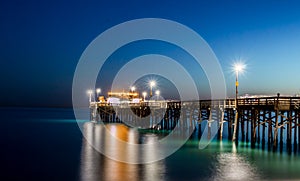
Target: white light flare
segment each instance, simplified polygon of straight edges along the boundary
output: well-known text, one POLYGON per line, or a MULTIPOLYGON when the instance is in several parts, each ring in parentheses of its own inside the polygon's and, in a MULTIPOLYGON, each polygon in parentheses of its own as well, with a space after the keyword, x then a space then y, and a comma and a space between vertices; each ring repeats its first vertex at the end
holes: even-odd
POLYGON ((246 68, 246 64, 242 63, 238 62, 240 63, 234 63, 233 67, 233 71, 234 70, 236 74, 239 74, 244 72, 246 68))
POLYGON ((154 81, 150 81, 150 87, 154 87, 156 84, 156 82, 154 81))
POLYGON ((160 95, 160 91, 158 90, 156 90, 155 93, 158 97, 160 95))
POLYGON ((130 89, 133 93, 136 89, 135 86, 131 86, 130 89))
POLYGON ((147 94, 147 92, 143 92, 142 94, 145 102, 145 98, 147 94))
POLYGON ((97 87, 96 92, 98 95, 101 91, 101 89, 99 88, 98 89, 97 87))
POLYGON ((87 89, 87 93, 89 96, 89 102, 93 101, 92 100, 92 94, 93 92, 90 88, 88 91, 87 89))

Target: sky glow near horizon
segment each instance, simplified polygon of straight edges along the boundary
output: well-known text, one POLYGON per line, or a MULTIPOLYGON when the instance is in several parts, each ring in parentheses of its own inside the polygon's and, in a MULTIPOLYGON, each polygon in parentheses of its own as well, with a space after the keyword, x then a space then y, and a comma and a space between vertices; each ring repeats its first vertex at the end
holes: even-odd
MULTIPOLYGON (((2 85, 0 100, 1 106, 68 106, 72 105, 71 96, 73 75, 82 52, 94 38, 107 29, 118 24, 132 19, 153 17, 173 20, 185 25, 197 32, 211 47, 218 59, 222 67, 226 82, 228 97, 234 97, 235 76, 231 67, 235 61, 240 59, 247 64, 245 73, 239 76, 239 94, 274 94, 278 93, 293 95, 300 92, 300 3, 296 1, 222 1, 205 1, 201 2, 195 1, 186 2, 181 1, 96 1, 88 3, 83 1, 62 2, 58 1, 0 1, 0 13, 1 33, 0 54, 1 64, 0 68, 2 85)), ((170 56, 183 62, 190 57, 177 48, 170 45, 157 42, 146 42, 139 44, 129 45, 112 56, 112 65, 107 65, 111 71, 104 71, 104 75, 109 75, 118 70, 119 66, 130 59, 145 53, 159 53, 170 56)), ((206 95, 208 84, 204 73, 190 65, 185 65, 189 70, 200 76, 201 88, 206 95)), ((108 86, 105 82, 98 82, 97 86, 106 91, 108 86)), ((107 83, 112 79, 108 76, 107 83)), ((88 96, 83 92, 84 96, 88 96)))

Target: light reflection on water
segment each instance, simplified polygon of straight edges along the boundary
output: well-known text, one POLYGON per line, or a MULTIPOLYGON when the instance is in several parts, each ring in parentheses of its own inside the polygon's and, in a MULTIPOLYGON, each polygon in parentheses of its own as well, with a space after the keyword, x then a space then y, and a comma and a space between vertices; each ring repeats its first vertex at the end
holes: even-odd
MULTIPOLYGON (((164 161, 155 162, 155 163, 141 165, 137 164, 129 164, 116 161, 106 157, 98 152, 85 140, 83 140, 83 144, 81 164, 81 180, 129 180, 133 181, 138 180, 161 180, 161 176, 165 173, 164 161)), ((129 157, 130 160, 138 159, 139 156, 149 157, 153 156, 151 149, 147 150, 143 153, 139 153, 138 150, 135 150, 131 147, 127 147, 122 144, 118 144, 115 138, 128 142, 129 144, 138 143, 149 143, 157 139, 157 136, 153 134, 149 134, 141 136, 136 129, 129 128, 121 124, 112 124, 104 125, 100 124, 86 123, 84 126, 84 133, 87 139, 97 147, 102 145, 105 147, 106 151, 117 157, 129 157), (107 135, 104 129, 108 129, 111 135, 107 135)))
MULTIPOLYGON (((211 143, 206 149, 200 150, 198 148, 199 141, 196 137, 190 140, 180 149, 169 157, 161 161, 149 164, 128 164, 115 161, 104 156, 96 151, 83 139, 77 125, 76 120, 72 118, 73 111, 41 109, 36 110, 34 109, 25 110, 21 109, 2 108, 0 111, 3 120, 0 133, 1 137, 2 165, 6 165, 2 168, 1 176, 9 178, 1 180, 21 180, 25 178, 28 180, 77 180, 77 171, 80 172, 79 180, 91 180, 159 180, 175 181, 190 180, 300 180, 300 161, 299 152, 295 154, 289 155, 284 152, 280 155, 279 151, 275 153, 260 149, 251 149, 250 144, 240 142, 238 147, 233 147, 232 142, 225 139, 221 142, 216 141, 211 143), (81 160, 79 168, 77 160, 80 155, 81 160), (79 151, 81 146, 81 156, 79 151)), ((153 153, 149 148, 148 152, 141 153, 136 150, 129 150, 124 147, 113 142, 101 131, 104 125, 96 125, 89 122, 84 124, 84 134, 98 146, 105 143, 106 148, 115 154, 133 159, 143 156, 153 157, 153 153)), ((149 133, 145 135, 134 129, 129 128, 116 124, 107 125, 118 139, 131 143, 153 142, 161 136, 149 133), (119 132, 124 132, 121 136, 119 132)))
MULTIPOLYGON (((261 179, 259 175, 258 170, 252 165, 243 157, 238 154, 235 145, 232 145, 232 152, 228 153, 221 153, 216 156, 215 172, 212 177, 215 180, 259 180, 261 179)), ((222 149, 222 144, 220 149, 221 151, 222 149)))
MULTIPOLYGON (((157 162, 146 164, 129 164, 116 161, 109 158, 99 153, 83 138, 83 143, 81 159, 81 180, 129 180, 133 181, 138 180, 229 180, 277 180, 300 179, 300 173, 296 170, 300 168, 300 160, 298 156, 293 157, 276 153, 270 153, 266 151, 258 150, 252 150, 251 148, 237 147, 230 142, 225 141, 221 142, 213 142, 204 150, 198 150, 198 140, 189 140, 186 145, 171 156, 163 160, 157 162)), ((121 124, 109 124, 105 125, 101 124, 85 123, 84 128, 84 133, 87 139, 97 146, 103 145, 112 155, 116 155, 125 158, 125 157, 138 160, 139 157, 152 157, 154 153, 153 148, 150 147, 142 153, 137 150, 124 146, 123 144, 119 145, 111 135, 107 135, 103 130, 107 128, 113 136, 125 142, 138 144, 155 142, 160 137, 151 133, 141 133, 135 129, 127 127, 121 124)))

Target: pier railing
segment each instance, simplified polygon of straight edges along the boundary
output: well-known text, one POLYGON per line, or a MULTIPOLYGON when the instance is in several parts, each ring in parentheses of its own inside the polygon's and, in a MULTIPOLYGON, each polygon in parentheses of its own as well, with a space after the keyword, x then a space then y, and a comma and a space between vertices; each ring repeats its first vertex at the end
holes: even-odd
POLYGON ((195 100, 189 101, 173 101, 175 100, 169 101, 170 100, 162 101, 151 101, 136 103, 127 103, 129 102, 121 103, 108 103, 94 102, 90 102, 90 107, 94 107, 95 106, 99 107, 103 106, 107 106, 124 107, 145 106, 155 107, 166 108, 170 105, 177 107, 186 106, 186 107, 189 106, 199 105, 199 108, 219 107, 224 108, 234 108, 236 104, 235 103, 235 99, 218 99, 216 100, 207 100, 193 101, 195 100))
POLYGON ((252 97, 250 98, 237 98, 237 105, 234 99, 222 99, 210 100, 188 101, 171 101, 167 100, 163 101, 149 101, 138 103, 131 103, 127 102, 123 103, 108 103, 94 102, 90 102, 90 107, 94 107, 113 106, 122 108, 140 106, 147 106, 155 108, 155 107, 160 108, 166 108, 171 105, 177 107, 186 106, 190 106, 199 105, 199 109, 214 108, 216 107, 221 108, 225 108, 223 109, 229 108, 244 107, 250 106, 255 107, 284 110, 296 109, 300 109, 300 97, 252 97))
POLYGON ((240 106, 248 106, 267 107, 275 109, 283 110, 298 109, 300 108, 300 97, 258 97, 256 98, 248 98, 238 99, 237 104, 238 108, 240 106))

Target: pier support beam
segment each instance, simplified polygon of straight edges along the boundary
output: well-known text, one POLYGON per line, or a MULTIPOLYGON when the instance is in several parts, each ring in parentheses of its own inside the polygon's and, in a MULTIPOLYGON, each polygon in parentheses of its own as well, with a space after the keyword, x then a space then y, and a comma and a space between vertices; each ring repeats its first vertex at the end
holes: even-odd
POLYGON ((283 150, 283 135, 284 123, 283 116, 281 116, 285 113, 284 112, 280 112, 280 127, 281 125, 280 132, 280 152, 284 151, 283 150))
POLYGON ((245 111, 243 110, 242 109, 240 117, 241 121, 241 139, 243 143, 245 140, 245 116, 244 115, 245 111))
POLYGON ((235 112, 234 121, 234 128, 232 141, 233 141, 237 142, 238 140, 238 133, 237 129, 238 125, 238 120, 239 114, 238 116, 238 111, 236 108, 235 112))
POLYGON ((291 149, 292 143, 291 145, 292 130, 292 116, 291 111, 288 111, 287 113, 288 117, 287 132, 287 147, 288 153, 291 153, 291 149))
POLYGON ((274 136, 273 147, 273 151, 276 151, 277 149, 278 131, 279 127, 278 118, 279 111, 278 108, 276 108, 275 113, 275 121, 274 136))
POLYGON ((257 117, 256 110, 253 108, 252 107, 251 114, 251 148, 255 148, 256 138, 256 129, 257 117))
POLYGON ((223 131, 224 117, 224 110, 221 110, 221 114, 220 125, 220 140, 222 140, 223 136, 223 131))

